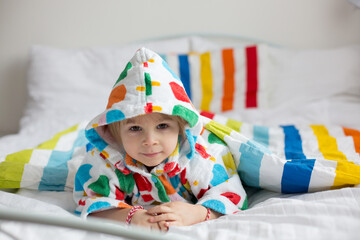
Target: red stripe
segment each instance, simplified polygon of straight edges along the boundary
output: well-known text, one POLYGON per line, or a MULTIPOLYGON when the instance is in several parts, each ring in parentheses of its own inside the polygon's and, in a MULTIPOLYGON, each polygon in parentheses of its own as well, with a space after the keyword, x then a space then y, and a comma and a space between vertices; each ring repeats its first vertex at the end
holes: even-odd
POLYGON ((258 67, 257 54, 257 48, 256 46, 246 47, 246 66, 247 74, 246 82, 247 80, 246 99, 246 108, 258 107, 257 106, 257 101, 258 79, 258 75, 257 71, 258 67))

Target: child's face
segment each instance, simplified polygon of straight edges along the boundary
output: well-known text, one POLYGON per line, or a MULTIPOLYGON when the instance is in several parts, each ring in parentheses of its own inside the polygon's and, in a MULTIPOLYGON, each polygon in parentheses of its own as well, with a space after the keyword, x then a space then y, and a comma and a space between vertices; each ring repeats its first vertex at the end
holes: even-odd
POLYGON ((156 166, 166 159, 175 149, 178 143, 179 129, 179 125, 177 121, 164 114, 156 113, 151 113, 123 121, 120 126, 120 136, 122 140, 122 144, 128 155, 147 166, 152 167, 156 166))

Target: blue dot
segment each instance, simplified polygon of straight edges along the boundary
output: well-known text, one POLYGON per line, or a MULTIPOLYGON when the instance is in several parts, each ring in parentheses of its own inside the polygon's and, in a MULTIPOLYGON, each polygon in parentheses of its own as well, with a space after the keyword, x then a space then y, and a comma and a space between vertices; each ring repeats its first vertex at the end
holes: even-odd
POLYGON ((151 178, 154 183, 156 184, 158 181, 153 175, 151 178))
POLYGON ((90 213, 98 210, 103 208, 107 208, 111 206, 111 204, 107 202, 99 201, 101 202, 96 202, 91 205, 87 210, 87 213, 90 213))
POLYGON ((226 214, 226 208, 225 206, 221 201, 217 200, 208 200, 201 204, 205 207, 210 208, 217 212, 224 214, 226 214))
POLYGON ((81 166, 80 166, 76 174, 75 179, 75 191, 83 191, 83 184, 87 182, 91 177, 90 173, 89 173, 92 167, 93 166, 89 164, 85 164, 81 166))
POLYGON ((125 119, 125 117, 124 113, 120 110, 119 110, 115 109, 117 110, 112 110, 108 112, 107 112, 106 116, 106 120, 108 124, 109 124, 113 122, 120 121, 124 119, 125 119))
POLYGON ((215 186, 224 182, 228 180, 229 179, 226 171, 223 166, 219 164, 215 164, 212 171, 213 173, 213 179, 211 181, 211 185, 214 186, 215 186))

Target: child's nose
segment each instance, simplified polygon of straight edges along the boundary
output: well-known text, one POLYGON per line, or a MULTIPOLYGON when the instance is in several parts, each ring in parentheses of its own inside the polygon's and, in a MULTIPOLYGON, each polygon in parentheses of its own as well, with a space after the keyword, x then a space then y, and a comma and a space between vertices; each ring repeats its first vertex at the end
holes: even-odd
POLYGON ((156 133, 152 132, 147 132, 145 135, 145 137, 143 143, 145 146, 149 146, 154 145, 158 143, 158 136, 157 138, 156 133))

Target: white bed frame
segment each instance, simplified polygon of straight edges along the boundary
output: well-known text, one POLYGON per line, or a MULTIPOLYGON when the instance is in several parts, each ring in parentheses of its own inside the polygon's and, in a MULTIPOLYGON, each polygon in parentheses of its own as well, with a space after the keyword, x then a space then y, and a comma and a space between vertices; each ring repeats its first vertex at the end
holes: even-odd
POLYGON ((251 1, 241 0, 188 0, 178 1, 160 0, 152 1, 142 0, 134 1, 112 0, 99 1, 95 0, 65 0, 59 1, 37 0, 22 1, 0 0, 0 136, 11 133, 16 133, 19 129, 19 121, 27 101, 26 76, 30 46, 38 44, 67 48, 118 45, 140 40, 182 35, 191 33, 204 34, 209 33, 226 36, 245 36, 249 38, 291 47, 308 48, 326 48, 360 43, 360 9, 346 0, 297 0, 293 1, 281 0, 255 0, 251 1))

